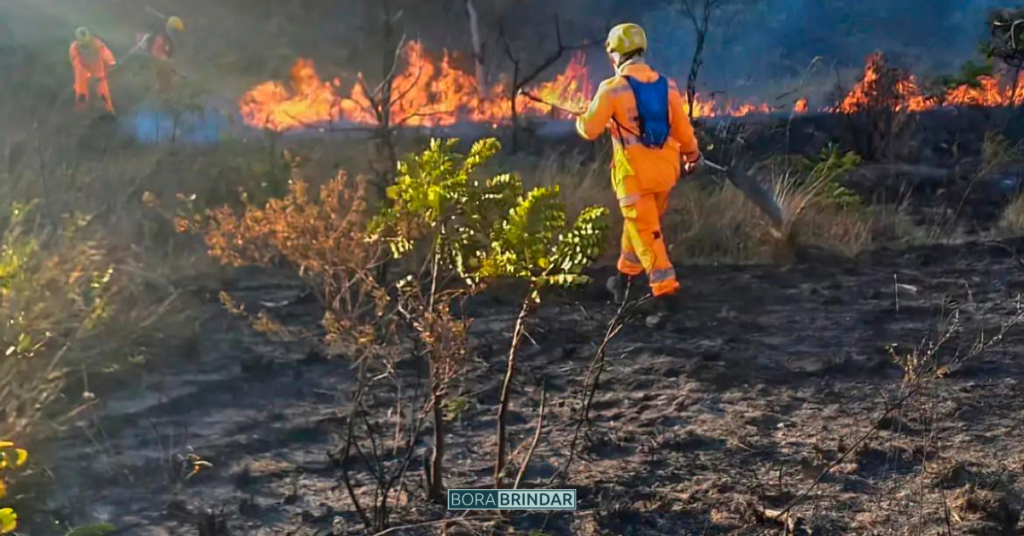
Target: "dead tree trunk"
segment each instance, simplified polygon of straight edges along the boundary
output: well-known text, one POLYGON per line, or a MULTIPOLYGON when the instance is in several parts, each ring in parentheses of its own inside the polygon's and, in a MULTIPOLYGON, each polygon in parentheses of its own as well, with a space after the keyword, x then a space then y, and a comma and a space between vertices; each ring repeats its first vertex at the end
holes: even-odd
MULTIPOLYGON (((430 496, 432 500, 440 502, 444 499, 443 481, 444 477, 444 467, 443 463, 445 446, 444 397, 444 387, 437 378, 432 378, 432 395, 434 434, 434 447, 431 462, 430 496)), ((437 376, 439 372, 433 371, 430 376, 437 376)))
POLYGON ((465 0, 465 7, 469 23, 475 70, 475 75, 478 94, 482 96, 486 95, 487 91, 487 84, 485 68, 485 51, 479 25, 479 16, 472 0, 465 0))
POLYGON ((519 123, 518 96, 519 89, 516 85, 520 75, 520 65, 518 61, 514 59, 513 66, 513 83, 509 97, 510 107, 510 117, 512 129, 512 153, 518 153, 519 147, 518 127, 519 123))
MULTIPOLYGON (((395 142, 392 115, 394 92, 394 80, 405 37, 396 38, 395 23, 397 16, 393 14, 389 0, 382 0, 381 7, 383 12, 382 31, 384 45, 382 49, 381 64, 382 81, 375 89, 371 89, 361 75, 358 81, 367 97, 370 110, 374 115, 377 123, 373 133, 377 146, 378 157, 384 160, 384 165, 375 168, 375 185, 379 199, 386 199, 386 189, 394 182, 398 164, 398 153, 395 142)), ((378 268, 377 276, 380 286, 386 286, 389 262, 382 262, 378 268)))
POLYGON ((1018 97, 1020 94, 1020 80, 1022 72, 1024 69, 1024 64, 1012 65, 1013 73, 1013 78, 1010 95, 1009 106, 1015 108, 1019 106, 1018 97))
POLYGON ((722 0, 685 0, 682 5, 684 10, 690 19, 695 32, 695 47, 690 69, 688 74, 686 91, 689 108, 689 117, 692 121, 695 112, 696 86, 699 74, 703 64, 703 54, 712 13, 722 0), (698 1, 702 4, 698 12, 697 5, 698 1))
POLYGON ((497 451, 494 470, 494 489, 500 489, 506 462, 506 450, 507 434, 506 427, 507 415, 510 405, 511 392, 516 366, 516 360, 518 348, 525 330, 525 324, 532 308, 533 301, 531 297, 527 297, 523 303, 515 324, 507 362, 506 372, 502 385, 497 423, 497 451))
POLYGON ((1010 105, 1016 107, 1020 84, 1019 80, 1021 71, 1024 67, 1024 9, 1017 8, 1013 9, 997 10, 990 13, 988 21, 990 28, 990 40, 986 45, 990 56, 1002 61, 1008 66, 1013 68, 1015 76, 1013 82, 1010 105))
POLYGON ((378 110, 378 136, 387 156, 388 169, 381 174, 378 185, 382 194, 392 181, 397 165, 397 152, 394 145, 393 133, 391 127, 391 104, 394 77, 393 75, 398 58, 397 50, 400 45, 395 38, 394 18, 388 0, 382 0, 381 5, 384 13, 383 30, 384 47, 382 48, 381 67, 382 80, 378 110))

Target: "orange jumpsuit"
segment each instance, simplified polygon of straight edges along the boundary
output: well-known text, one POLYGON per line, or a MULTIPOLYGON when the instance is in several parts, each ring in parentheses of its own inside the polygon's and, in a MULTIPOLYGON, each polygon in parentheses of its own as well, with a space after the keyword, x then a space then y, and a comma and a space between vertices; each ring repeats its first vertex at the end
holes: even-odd
POLYGON ((621 273, 635 277, 646 271, 654 296, 673 295, 680 288, 662 233, 660 220, 667 208, 669 194, 680 176, 681 160, 696 162, 699 157, 698 144, 686 112, 684 99, 673 81, 669 82, 669 110, 670 130, 669 139, 661 149, 644 147, 638 136, 640 129, 636 102, 631 87, 623 75, 628 75, 641 82, 654 82, 660 75, 645 64, 628 64, 619 70, 619 75, 603 82, 588 109, 577 121, 577 132, 586 139, 595 140, 607 129, 611 130, 613 142, 612 182, 624 219, 621 251, 617 266, 621 273))
POLYGON ((173 64, 174 53, 175 51, 173 42, 166 32, 157 32, 152 37, 151 44, 149 52, 153 61, 153 66, 154 72, 158 85, 159 91, 164 94, 168 93, 172 88, 175 72, 173 64))
POLYGON ((87 109, 90 99, 90 80, 96 80, 96 94, 103 100, 106 110, 113 115, 114 111, 107 76, 107 68, 117 63, 112 53, 102 40, 93 36, 87 44, 79 41, 73 42, 70 47, 70 57, 74 70, 75 109, 79 111, 87 109))

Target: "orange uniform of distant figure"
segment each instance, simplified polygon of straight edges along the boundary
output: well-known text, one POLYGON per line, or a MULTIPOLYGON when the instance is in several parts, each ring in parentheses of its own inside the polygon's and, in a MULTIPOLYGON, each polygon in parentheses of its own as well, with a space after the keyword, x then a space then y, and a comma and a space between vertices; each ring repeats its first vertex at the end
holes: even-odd
POLYGON ((163 94, 168 94, 173 88, 173 84, 176 73, 173 62, 175 54, 175 44, 171 37, 163 30, 152 35, 149 50, 150 55, 153 61, 153 69, 157 82, 159 91, 163 94))
POLYGON ((90 83, 95 81, 96 87, 96 93, 104 103, 106 110, 113 115, 114 111, 107 76, 107 70, 116 63, 115 57, 103 41, 93 36, 87 41, 74 41, 70 47, 70 59, 74 69, 74 77, 75 109, 81 111, 87 109, 90 101, 90 83))
POLYGON ((611 131, 613 143, 612 183, 624 218, 621 252, 617 267, 621 273, 635 277, 646 271, 654 296, 673 294, 680 288, 662 234, 660 220, 667 208, 669 195, 681 172, 681 160, 692 163, 700 158, 698 143, 686 112, 685 102, 674 82, 669 82, 669 138, 662 148, 645 147, 639 138, 640 128, 636 100, 625 75, 645 83, 657 81, 659 74, 646 64, 634 63, 621 66, 618 75, 603 82, 588 109, 577 121, 577 130, 584 139, 595 140, 607 130, 611 131))

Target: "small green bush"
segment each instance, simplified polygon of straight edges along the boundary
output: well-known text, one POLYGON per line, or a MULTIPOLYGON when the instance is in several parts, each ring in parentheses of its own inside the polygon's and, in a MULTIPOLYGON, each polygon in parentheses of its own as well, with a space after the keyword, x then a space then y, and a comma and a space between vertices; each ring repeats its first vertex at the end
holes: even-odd
POLYGON ((528 281, 536 291, 543 287, 576 285, 588 281, 582 272, 598 256, 608 228, 605 207, 590 207, 583 210, 572 225, 568 225, 565 207, 560 200, 558 185, 538 187, 526 192, 521 179, 515 174, 501 174, 482 181, 472 173, 501 149, 497 139, 487 139, 476 142, 466 157, 455 152, 458 141, 434 139, 426 151, 400 164, 396 184, 386 191, 393 204, 381 212, 371 224, 371 235, 388 243, 394 256, 401 257, 412 251, 415 243, 427 243, 440 266, 451 270, 472 287, 497 278, 510 278, 528 281))

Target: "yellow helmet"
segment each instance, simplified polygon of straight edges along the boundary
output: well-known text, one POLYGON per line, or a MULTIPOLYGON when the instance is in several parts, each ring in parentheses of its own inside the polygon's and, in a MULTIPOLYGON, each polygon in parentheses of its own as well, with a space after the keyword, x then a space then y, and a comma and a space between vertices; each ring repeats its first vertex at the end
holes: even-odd
POLYGON ((639 25, 632 23, 627 23, 618 25, 611 29, 605 45, 608 53, 616 52, 622 55, 633 53, 639 51, 646 51, 648 46, 646 35, 644 31, 639 25))
POLYGON ((166 28, 169 30, 184 31, 184 24, 181 18, 176 16, 172 16, 167 19, 166 28))
POLYGON ((89 42, 91 39, 91 33, 87 28, 83 27, 78 27, 75 32, 76 39, 80 42, 85 43, 89 42))

